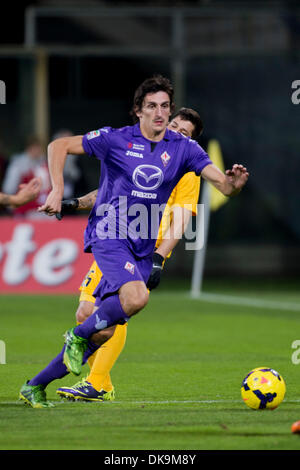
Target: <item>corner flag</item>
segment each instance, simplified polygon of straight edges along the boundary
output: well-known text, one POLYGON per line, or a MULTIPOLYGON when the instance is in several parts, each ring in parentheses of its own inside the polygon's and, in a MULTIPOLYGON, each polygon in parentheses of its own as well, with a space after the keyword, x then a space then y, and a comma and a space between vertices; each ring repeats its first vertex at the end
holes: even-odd
MULTIPOLYGON (((203 181, 201 200, 201 202, 204 206, 204 210, 201 216, 198 212, 197 216, 200 220, 196 227, 204 227, 204 244, 202 249, 195 251, 191 284, 191 297, 198 297, 201 293, 207 245, 209 230, 210 212, 218 210, 222 205, 226 203, 229 198, 225 196, 207 181, 203 181)), ((208 142, 207 152, 211 160, 218 168, 224 172, 224 166, 220 144, 217 140, 213 139, 208 142)))
MULTIPOLYGON (((219 143, 216 139, 211 139, 208 144, 207 152, 209 156, 212 161, 220 170, 224 172, 225 170, 222 154, 221 148, 219 143)), ((213 212, 217 210, 224 204, 228 201, 228 197, 225 196, 213 186, 209 184, 210 188, 210 208, 213 212)))

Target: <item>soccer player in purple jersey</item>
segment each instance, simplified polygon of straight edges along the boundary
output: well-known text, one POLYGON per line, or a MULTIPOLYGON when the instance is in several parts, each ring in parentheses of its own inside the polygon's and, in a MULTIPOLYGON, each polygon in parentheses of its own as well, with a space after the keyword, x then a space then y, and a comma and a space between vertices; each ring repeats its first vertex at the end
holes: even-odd
POLYGON ((174 108, 172 86, 169 80, 161 76, 156 76, 144 81, 136 90, 132 112, 136 118, 137 124, 117 129, 107 127, 79 136, 62 138, 52 142, 48 148, 49 169, 53 188, 41 210, 51 215, 60 212, 64 188, 63 175, 64 164, 68 154, 87 154, 101 160, 101 174, 97 199, 88 221, 84 239, 85 252, 92 252, 103 276, 94 293, 96 299, 94 312, 84 323, 66 331, 64 349, 45 369, 21 387, 20 398, 34 407, 52 406, 46 399, 45 388, 52 380, 63 377, 69 372, 80 375, 82 365, 97 348, 112 336, 114 329, 110 327, 127 321, 147 305, 149 295, 146 285, 152 269, 152 259, 160 221, 163 210, 173 189, 184 174, 191 171, 205 178, 226 196, 233 196, 239 193, 249 176, 245 167, 236 164, 224 173, 213 164, 205 151, 194 141, 167 129, 169 118, 174 108), (137 207, 142 211, 144 217, 140 222, 140 232, 138 236, 135 224, 137 207), (102 332, 100 340, 96 334, 102 332))

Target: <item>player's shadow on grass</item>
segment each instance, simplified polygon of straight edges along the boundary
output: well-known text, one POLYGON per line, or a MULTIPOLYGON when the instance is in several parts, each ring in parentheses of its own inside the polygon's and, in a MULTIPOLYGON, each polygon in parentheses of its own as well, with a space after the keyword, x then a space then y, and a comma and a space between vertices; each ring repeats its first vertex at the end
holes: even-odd
POLYGON ((257 431, 251 432, 243 432, 232 429, 230 425, 225 425, 221 423, 214 425, 214 428, 208 429, 201 429, 177 430, 176 429, 160 431, 156 432, 156 435, 163 434, 161 435, 172 437, 175 435, 180 436, 181 433, 185 437, 189 436, 194 438, 196 436, 203 437, 212 436, 219 437, 217 436, 240 437, 286 437, 291 434, 288 432, 255 432, 257 431))
POLYGON ((258 433, 260 432, 231 432, 231 434, 229 429, 229 434, 233 435, 231 436, 248 437, 286 437, 291 434, 289 433, 291 432, 282 432, 278 433, 274 432, 272 433, 264 432, 258 433))

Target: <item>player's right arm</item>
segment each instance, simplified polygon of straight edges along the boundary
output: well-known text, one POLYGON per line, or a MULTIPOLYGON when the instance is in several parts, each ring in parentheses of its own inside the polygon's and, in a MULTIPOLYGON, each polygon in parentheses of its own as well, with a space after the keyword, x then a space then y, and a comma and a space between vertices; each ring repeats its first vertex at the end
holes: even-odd
POLYGON ((46 203, 38 208, 38 212, 45 212, 50 215, 53 215, 61 211, 61 201, 63 197, 64 189, 64 185, 63 172, 66 159, 68 154, 79 155, 85 153, 82 142, 84 136, 80 135, 81 136, 62 137, 53 141, 48 145, 48 166, 52 185, 52 189, 47 198, 46 203))

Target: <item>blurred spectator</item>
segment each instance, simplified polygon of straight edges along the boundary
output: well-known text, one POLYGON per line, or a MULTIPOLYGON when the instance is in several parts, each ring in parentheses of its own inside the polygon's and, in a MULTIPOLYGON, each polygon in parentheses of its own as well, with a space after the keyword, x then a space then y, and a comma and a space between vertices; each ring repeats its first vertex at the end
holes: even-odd
MULTIPOLYGON (((2 186, 2 184, 4 177, 7 165, 7 161, 6 154, 4 148, 3 143, 0 139, 0 189, 2 186)), ((0 208, 0 215, 6 215, 7 211, 6 207, 1 205, 0 208)))
MULTIPOLYGON (((68 199, 75 196, 75 188, 81 177, 81 171, 79 168, 77 163, 78 157, 77 155, 69 155, 66 161, 64 172, 64 199, 68 199)), ((72 136, 74 134, 69 130, 65 129, 61 129, 53 135, 52 140, 55 140, 59 138, 72 136)))
POLYGON ((38 197, 34 200, 24 205, 13 210, 14 215, 25 216, 40 216, 40 214, 35 210, 46 201, 47 196, 51 189, 51 185, 45 152, 41 143, 37 137, 29 137, 24 152, 13 156, 11 161, 8 166, 4 179, 2 187, 2 192, 9 194, 16 194, 20 185, 29 182, 32 178, 36 177, 41 180, 41 189, 38 197))
POLYGON ((2 186, 3 178, 4 180, 4 175, 6 170, 7 164, 6 154, 5 153, 3 144, 1 140, 0 141, 0 187, 2 186))

